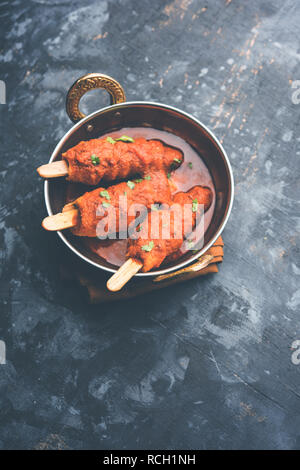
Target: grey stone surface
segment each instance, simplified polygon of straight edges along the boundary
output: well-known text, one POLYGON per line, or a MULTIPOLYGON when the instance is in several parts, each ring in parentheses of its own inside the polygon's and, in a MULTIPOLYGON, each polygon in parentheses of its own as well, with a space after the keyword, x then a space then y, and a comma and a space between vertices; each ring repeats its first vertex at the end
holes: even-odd
MULTIPOLYGON (((17 0, 0 2, 0 77, 7 85, 7 105, 0 105, 1 179, 0 233, 1 241, 1 294, 0 339, 6 342, 7 363, 0 366, 0 448, 195 449, 300 448, 300 367, 291 362, 291 343, 300 338, 299 315, 300 294, 299 285, 299 140, 300 104, 294 104, 292 82, 300 78, 299 30, 300 9, 298 0, 245 1, 237 0, 194 1, 128 0, 92 1, 17 0), (45 233, 39 225, 45 212, 42 183, 34 172, 37 166, 47 161, 56 143, 71 126, 64 108, 65 95, 72 82, 81 75, 92 70, 111 74, 122 83, 130 100, 155 100, 179 107, 197 117, 210 127, 222 141, 232 161, 236 184, 236 195, 232 215, 224 233, 225 258, 219 273, 127 302, 98 307, 87 305, 80 292, 61 283, 58 269, 61 243, 55 234, 45 233)), ((102 93, 96 100, 86 99, 85 107, 91 111, 107 102, 102 93)))

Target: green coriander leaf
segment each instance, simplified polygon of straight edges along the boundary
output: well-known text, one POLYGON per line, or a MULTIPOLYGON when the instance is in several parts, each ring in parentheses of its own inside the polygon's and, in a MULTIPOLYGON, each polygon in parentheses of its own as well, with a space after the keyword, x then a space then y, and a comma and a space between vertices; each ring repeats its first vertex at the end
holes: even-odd
POLYGON ((135 183, 131 181, 128 181, 127 184, 128 187, 133 190, 135 186, 135 183))
POLYGON ((100 192, 100 196, 101 196, 107 199, 108 200, 110 200, 110 196, 107 190, 104 190, 100 192))
POLYGON ((149 175, 147 175, 143 178, 146 180, 151 180, 151 176, 149 175))
POLYGON ((198 203, 197 198, 193 200, 192 205, 192 212, 196 212, 198 207, 198 203))
POLYGON ((100 162, 99 157, 98 157, 94 154, 92 154, 91 157, 90 157, 93 164, 94 165, 99 165, 100 162))
POLYGON ((143 251, 149 252, 153 249, 154 245, 154 242, 152 241, 150 241, 148 245, 144 245, 141 247, 143 251))
POLYGON ((140 226, 137 227, 137 232, 140 232, 142 227, 140 226))
POLYGON ((134 139, 128 136, 124 135, 123 135, 119 138, 114 139, 117 141, 121 141, 126 142, 134 143, 134 139))
POLYGON ((127 191, 124 191, 124 195, 127 196, 127 191))
POLYGON ((114 144, 115 144, 116 140, 115 141, 112 137, 108 136, 106 139, 109 143, 114 144))
POLYGON ((180 164, 182 161, 180 159, 176 158, 175 158, 172 160, 176 163, 180 164))
POLYGON ((193 167, 193 166, 192 162, 189 162, 188 165, 191 170, 193 167))
POLYGON ((142 182, 143 181, 142 177, 141 179, 136 179, 135 182, 138 183, 142 182))
POLYGON ((167 176, 168 179, 172 178, 171 177, 171 173, 168 173, 167 176))
POLYGON ((110 207, 110 203, 104 201, 103 203, 102 201, 102 205, 105 209, 106 208, 110 207))

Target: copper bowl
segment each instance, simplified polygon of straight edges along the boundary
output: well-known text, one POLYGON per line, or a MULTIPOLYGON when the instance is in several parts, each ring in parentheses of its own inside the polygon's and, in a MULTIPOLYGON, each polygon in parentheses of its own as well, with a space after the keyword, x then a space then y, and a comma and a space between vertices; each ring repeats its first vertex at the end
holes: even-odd
MULTIPOLYGON (((210 224, 204 235, 204 243, 202 249, 196 253, 189 251, 177 261, 158 269, 145 273, 135 274, 139 277, 163 275, 178 270, 199 259, 214 243, 223 231, 231 211, 234 194, 234 184, 231 166, 226 152, 214 134, 202 123, 187 113, 171 106, 165 104, 142 101, 125 102, 125 94, 121 85, 111 77, 98 73, 94 73, 83 76, 74 83, 68 93, 66 103, 67 112, 71 120, 76 123, 64 136, 57 145, 52 154, 49 163, 61 159, 61 154, 81 141, 99 137, 101 135, 126 127, 150 127, 169 132, 180 137, 193 147, 205 163, 211 174, 215 186, 216 196, 215 210, 210 224), (83 115, 79 109, 79 102, 82 96, 88 91, 96 88, 103 88, 109 92, 111 99, 111 105, 98 110, 87 116, 83 115)), ((110 273, 116 272, 117 268, 87 249, 80 241, 80 237, 75 237, 68 231, 56 232, 66 245, 79 257, 94 266, 110 273)), ((45 180, 44 192, 47 211, 50 216, 60 211, 65 203, 66 193, 66 181, 62 179, 45 180)))

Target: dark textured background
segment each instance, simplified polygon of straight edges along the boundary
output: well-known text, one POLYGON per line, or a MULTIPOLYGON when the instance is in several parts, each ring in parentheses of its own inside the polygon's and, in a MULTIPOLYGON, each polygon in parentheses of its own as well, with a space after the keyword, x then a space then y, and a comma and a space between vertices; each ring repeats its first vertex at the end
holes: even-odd
MULTIPOLYGON (((0 365, 0 447, 5 448, 190 449, 227 448, 300 448, 300 367, 291 363, 291 342, 300 338, 299 315, 300 294, 299 231, 299 106, 292 103, 292 81, 300 78, 300 6, 297 0, 248 1, 236 0, 195 1, 127 0, 94 1, 80 0, 17 0, 0 2, 0 78, 7 83, 7 105, 0 105, 0 165, 1 193, 0 222, 2 283, 1 292, 0 338, 7 344, 7 365, 0 365), (58 269, 61 242, 55 234, 42 231, 40 224, 46 213, 43 196, 43 185, 34 169, 47 161, 56 143, 71 126, 64 108, 66 92, 76 78, 92 70, 110 74, 123 84, 129 100, 155 100, 179 107, 197 117, 213 130, 223 143, 232 162, 236 184, 236 196, 232 214, 224 233, 225 258, 219 273, 127 302, 104 306, 88 306, 79 291, 61 284, 58 269)), ((108 101, 103 93, 84 102, 91 112, 108 101)))

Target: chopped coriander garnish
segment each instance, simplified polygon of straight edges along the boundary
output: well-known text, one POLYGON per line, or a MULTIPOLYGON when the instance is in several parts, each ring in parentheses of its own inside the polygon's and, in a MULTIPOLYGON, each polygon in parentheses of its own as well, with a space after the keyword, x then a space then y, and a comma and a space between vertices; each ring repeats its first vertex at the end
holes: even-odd
POLYGON ((110 205, 110 203, 104 201, 103 203, 102 201, 102 205, 104 208, 108 208, 110 205))
POLYGON ((181 162, 181 160, 177 158, 175 158, 172 160, 176 163, 180 164, 181 162))
POLYGON ((167 178, 170 179, 171 177, 171 173, 167 173, 167 178))
POLYGON ((154 245, 154 242, 152 241, 150 241, 148 245, 144 245, 141 247, 143 251, 149 252, 153 249, 154 245))
POLYGON ((114 144, 115 144, 116 140, 115 141, 112 137, 108 136, 106 139, 109 143, 114 144))
POLYGON ((127 191, 124 191, 124 195, 127 196, 127 191))
POLYGON ((142 227, 141 226, 140 224, 137 228, 137 232, 140 232, 142 227))
POLYGON ((127 184, 128 187, 133 190, 135 186, 135 183, 131 181, 128 181, 127 184))
POLYGON ((107 190, 104 190, 100 192, 100 195, 108 200, 110 200, 110 196, 107 190))
POLYGON ((151 180, 151 176, 149 175, 147 175, 143 178, 146 180, 151 180))
POLYGON ((124 135, 123 135, 120 137, 115 139, 115 141, 120 141, 134 143, 134 139, 128 136, 124 135))
POLYGON ((194 246, 194 242, 191 240, 187 240, 189 249, 193 248, 194 246))
POLYGON ((193 167, 193 166, 192 162, 189 162, 188 165, 191 170, 193 167))
POLYGON ((135 182, 138 183, 142 182, 143 180, 141 177, 140 179, 136 179, 135 182))
POLYGON ((197 198, 195 198, 192 203, 192 212, 196 212, 198 207, 198 203, 197 198))
POLYGON ((151 210, 156 211, 158 211, 158 205, 156 204, 152 205, 151 206, 151 210))
POLYGON ((100 161, 99 157, 98 157, 94 154, 92 154, 91 157, 90 157, 93 164, 94 165, 99 165, 100 161))

